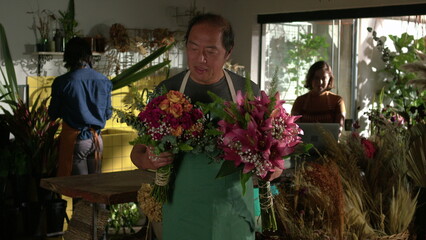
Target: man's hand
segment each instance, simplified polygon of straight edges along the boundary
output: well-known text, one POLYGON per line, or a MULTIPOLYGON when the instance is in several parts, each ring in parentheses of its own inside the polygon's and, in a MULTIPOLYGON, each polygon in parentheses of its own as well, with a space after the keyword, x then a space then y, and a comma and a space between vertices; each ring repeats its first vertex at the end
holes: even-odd
POLYGON ((149 147, 147 148, 148 158, 153 166, 155 167, 155 169, 168 165, 172 163, 174 159, 174 155, 172 153, 168 152, 163 152, 157 155, 153 152, 151 147, 149 147))

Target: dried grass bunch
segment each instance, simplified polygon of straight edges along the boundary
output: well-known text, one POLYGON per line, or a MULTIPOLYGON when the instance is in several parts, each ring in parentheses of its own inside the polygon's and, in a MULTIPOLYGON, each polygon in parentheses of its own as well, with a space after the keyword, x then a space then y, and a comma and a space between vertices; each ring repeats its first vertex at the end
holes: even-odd
POLYGON ((148 29, 127 29, 123 24, 115 23, 110 28, 110 47, 117 50, 119 52, 137 52, 144 56, 150 53, 151 51, 156 50, 164 46, 172 45, 175 41, 175 36, 176 32, 164 28, 148 29))
POLYGON ((426 123, 422 123, 417 125, 413 126, 409 129, 408 147, 407 162, 409 171, 408 172, 409 177, 411 178, 413 182, 417 187, 426 188, 426 123))
POLYGON ((327 152, 318 159, 312 162, 304 162, 295 172, 290 184, 280 184, 280 194, 274 199, 278 215, 278 220, 281 224, 283 239, 300 239, 304 240, 323 239, 343 239, 347 240, 370 239, 408 239, 409 235, 408 231, 412 223, 417 205, 417 196, 412 180, 409 175, 410 169, 406 160, 410 149, 408 131, 402 130, 400 125, 390 122, 382 122, 370 138, 364 138, 355 133, 342 137, 338 143, 330 133, 323 133, 329 144, 327 152))
POLYGON ((374 132, 370 138, 363 138, 355 133, 344 138, 338 143, 330 136, 326 136, 330 143, 327 159, 336 163, 339 167, 345 194, 345 216, 346 234, 347 239, 357 239, 376 238, 403 233, 408 229, 413 219, 417 204, 417 196, 413 192, 413 187, 407 175, 408 170, 406 158, 408 150, 405 131, 401 131, 401 126, 384 120, 380 124, 380 130, 374 132), (370 148, 374 148, 373 155, 370 148))
POLYGON ((318 239, 343 239, 344 221, 344 203, 343 190, 338 171, 337 165, 332 162, 310 162, 302 165, 300 169, 296 169, 294 176, 294 181, 290 184, 285 184, 281 185, 280 194, 274 199, 279 218, 285 239, 299 239, 303 240, 318 239))
POLYGON ((116 23, 111 26, 109 31, 110 37, 110 47, 117 49, 117 51, 122 52, 124 52, 129 51, 130 47, 130 39, 128 35, 127 30, 124 25, 117 23, 116 23))
POLYGON ((143 184, 138 192, 138 202, 140 206, 143 213, 148 217, 149 221, 154 222, 161 222, 162 220, 162 205, 155 200, 151 195, 151 192, 153 188, 153 184, 143 184))

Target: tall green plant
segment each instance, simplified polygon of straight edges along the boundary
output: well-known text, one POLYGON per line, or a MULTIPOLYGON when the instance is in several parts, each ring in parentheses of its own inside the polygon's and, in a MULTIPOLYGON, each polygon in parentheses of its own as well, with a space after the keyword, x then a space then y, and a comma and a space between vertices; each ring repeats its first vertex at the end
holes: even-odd
POLYGON ((2 24, 0 22, 0 50, 1 48, 0 56, 3 56, 3 59, 1 59, 5 64, 5 70, 0 67, 2 79, 0 86, 0 100, 9 100, 15 102, 17 102, 19 95, 17 80, 15 71, 12 59, 9 48, 5 30, 2 24))
POLYGON ((393 106, 404 119, 410 124, 415 124, 419 121, 424 121, 421 116, 426 105, 422 91, 409 83, 416 78, 415 73, 406 70, 402 67, 409 63, 417 62, 419 59, 417 52, 425 52, 425 42, 424 38, 414 39, 414 36, 403 32, 400 36, 393 35, 383 36, 378 36, 376 31, 371 28, 367 28, 376 44, 376 48, 380 52, 382 61, 385 63, 385 67, 379 71, 386 75, 384 91, 385 99, 385 104, 389 104, 393 106), (391 50, 387 44, 388 37, 391 40, 395 50, 391 50))
POLYGON ((60 11, 59 9, 60 18, 58 19, 61 24, 64 31, 65 37, 65 41, 67 41, 78 34, 80 32, 76 31, 76 27, 78 26, 78 22, 75 19, 75 7, 74 0, 69 0, 67 10, 65 11, 60 11))
POLYGON ((284 58, 283 61, 285 67, 284 68, 288 75, 291 82, 296 82, 296 87, 295 91, 296 95, 300 95, 305 91, 304 84, 305 76, 310 66, 316 61, 321 59, 327 61, 327 54, 326 52, 329 45, 326 42, 325 37, 311 34, 305 34, 301 33, 299 39, 289 43, 292 47, 288 50, 288 57, 284 58))

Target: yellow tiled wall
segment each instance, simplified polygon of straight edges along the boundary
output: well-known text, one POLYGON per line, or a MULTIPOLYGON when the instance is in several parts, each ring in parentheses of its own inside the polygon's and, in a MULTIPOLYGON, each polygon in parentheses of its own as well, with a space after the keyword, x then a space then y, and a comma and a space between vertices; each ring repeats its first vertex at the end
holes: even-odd
POLYGON ((104 146, 103 154, 102 167, 102 172, 122 171, 136 169, 130 159, 130 153, 133 146, 128 143, 132 140, 137 136, 136 132, 132 130, 126 129, 111 128, 103 131, 102 134, 104 146))
MULTIPOLYGON (((132 147, 129 142, 135 138, 136 134, 132 128, 123 123, 119 123, 114 117, 107 121, 105 128, 102 132, 102 136, 104 141, 104 148, 102 166, 103 164, 102 171, 104 172, 121 171, 135 169, 135 168, 130 159, 130 154, 132 147)), ((55 77, 28 77, 27 81, 29 88, 29 100, 30 106, 33 104, 37 96, 41 93, 41 100, 50 96, 50 87, 55 77)), ((112 107, 118 109, 124 109, 123 99, 129 91, 127 87, 119 89, 112 92, 112 107)))

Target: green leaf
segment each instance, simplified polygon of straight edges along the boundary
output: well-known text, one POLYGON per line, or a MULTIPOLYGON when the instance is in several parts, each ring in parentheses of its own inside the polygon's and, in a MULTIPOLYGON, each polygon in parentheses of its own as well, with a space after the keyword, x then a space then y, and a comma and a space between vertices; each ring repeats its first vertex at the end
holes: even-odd
MULTIPOLYGON (((133 75, 138 72, 149 64, 154 60, 167 51, 175 44, 169 44, 171 45, 161 47, 139 62, 135 64, 129 68, 125 70, 112 79, 111 80, 113 84, 113 89, 118 89, 118 88, 114 86, 118 84, 122 81, 133 75)), ((161 63, 154 66, 164 66, 168 64, 169 62, 168 63, 163 65, 163 63, 161 63)), ((129 85, 128 80, 127 82, 126 80, 127 84, 119 84, 122 86, 129 85)), ((138 80, 144 77, 140 76, 139 75, 139 79, 136 80, 138 80)))
POLYGON ((0 83, 0 99, 3 98, 11 100, 17 102, 19 95, 17 80, 15 71, 12 58, 10 52, 6 35, 5 30, 2 24, 0 24, 0 45, 1 51, 5 65, 6 75, 3 71, 1 67, 0 70, 4 79, 4 87, 0 83))
POLYGON ((165 66, 169 64, 171 62, 168 60, 158 64, 139 71, 127 76, 128 77, 112 80, 113 86, 113 90, 119 89, 139 80, 144 78, 154 73, 165 66))
POLYGON ((218 173, 216 176, 216 178, 218 178, 222 177, 227 176, 236 172, 240 170, 240 167, 236 167, 234 161, 224 160, 218 173))
POLYGON ((241 179, 242 191, 243 195, 245 194, 246 190, 246 184, 247 182, 250 178, 252 174, 250 173, 242 173, 241 171, 241 177, 240 181, 241 179))
POLYGON ((209 128, 205 130, 206 134, 206 135, 211 136, 218 136, 222 135, 222 132, 215 128, 209 128))
POLYGON ((189 151, 193 150, 193 147, 190 145, 184 143, 179 145, 179 149, 182 151, 189 151))

